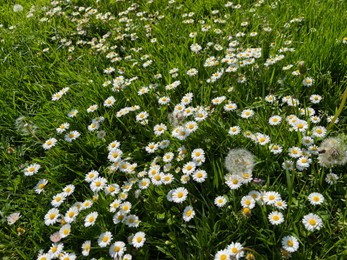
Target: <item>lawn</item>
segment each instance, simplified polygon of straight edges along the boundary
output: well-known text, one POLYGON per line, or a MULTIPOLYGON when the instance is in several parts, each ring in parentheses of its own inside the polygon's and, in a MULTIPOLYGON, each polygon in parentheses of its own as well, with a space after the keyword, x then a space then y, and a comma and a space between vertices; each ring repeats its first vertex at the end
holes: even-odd
POLYGON ((257 0, 232 1, 218 0, 150 0, 138 1, 116 0, 0 0, 0 173, 0 258, 7 259, 71 260, 76 259, 175 259, 179 260, 196 259, 347 259, 346 165, 347 161, 347 1, 337 0, 257 0))

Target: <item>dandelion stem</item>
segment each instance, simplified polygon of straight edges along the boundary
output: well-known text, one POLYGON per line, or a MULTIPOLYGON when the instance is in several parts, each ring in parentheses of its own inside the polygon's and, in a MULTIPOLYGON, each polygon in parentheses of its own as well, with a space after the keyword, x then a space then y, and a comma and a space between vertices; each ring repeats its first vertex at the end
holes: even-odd
POLYGON ((333 118, 327 128, 327 132, 328 131, 331 129, 339 115, 340 115, 343 109, 347 99, 347 86, 342 96, 342 100, 341 102, 338 110, 335 114, 333 118))

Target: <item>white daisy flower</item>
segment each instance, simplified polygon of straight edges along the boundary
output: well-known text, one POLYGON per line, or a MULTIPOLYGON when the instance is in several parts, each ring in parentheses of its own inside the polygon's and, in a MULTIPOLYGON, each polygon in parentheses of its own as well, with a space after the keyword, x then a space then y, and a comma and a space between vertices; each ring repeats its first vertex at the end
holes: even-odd
POLYGON ((95 211, 90 213, 85 217, 84 222, 84 226, 87 227, 92 226, 94 225, 96 220, 98 216, 98 212, 95 211))
POLYGON ((316 192, 314 192, 308 195, 308 199, 311 205, 319 205, 323 203, 324 201, 324 196, 320 193, 316 192))
POLYGON ((125 243, 121 241, 117 241, 111 245, 109 249, 109 253, 111 257, 117 259, 117 258, 121 258, 126 250, 126 245, 125 243))
POLYGON ((188 190, 187 189, 183 187, 180 187, 172 191, 172 201, 176 203, 181 203, 186 200, 188 194, 188 190))
POLYGON ((55 224, 58 220, 59 216, 60 218, 59 210, 57 208, 53 208, 49 210, 45 216, 45 225, 47 226, 55 224))
POLYGON ((146 240, 145 235, 145 233, 143 232, 137 232, 133 237, 131 241, 132 245, 136 248, 144 247, 143 246, 146 240))
POLYGON ((195 213, 195 212, 192 206, 187 206, 184 210, 183 215, 183 219, 185 222, 189 222, 193 217, 194 219, 195 213))
POLYGON ((214 204, 218 207, 222 207, 226 205, 227 201, 227 200, 226 196, 217 196, 214 201, 214 204))
POLYGON ((89 240, 87 241, 85 241, 82 245, 81 247, 82 251, 82 255, 84 256, 88 256, 90 252, 91 246, 91 241, 89 240))
POLYGON ((283 249, 290 253, 292 253, 298 250, 299 246, 299 243, 297 239, 293 236, 286 236, 282 238, 282 245, 283 249))
POLYGON ((24 175, 27 176, 31 176, 37 173, 38 171, 41 167, 39 164, 35 163, 30 165, 24 169, 24 175))
POLYGON ((98 245, 102 248, 107 246, 111 243, 112 239, 113 236, 112 236, 111 232, 107 231, 103 233, 99 236, 98 241, 98 245))
POLYGON ((275 211, 271 212, 268 216, 268 218, 271 224, 274 225, 278 225, 284 222, 284 217, 282 213, 277 211, 275 211))
POLYGON ((47 140, 46 140, 44 144, 42 146, 45 150, 49 150, 50 149, 54 146, 56 145, 57 141, 57 139, 55 138, 51 138, 47 140))
POLYGON ((305 215, 302 220, 302 222, 307 230, 312 231, 316 230, 320 230, 323 226, 323 222, 321 218, 317 215, 312 213, 305 215))

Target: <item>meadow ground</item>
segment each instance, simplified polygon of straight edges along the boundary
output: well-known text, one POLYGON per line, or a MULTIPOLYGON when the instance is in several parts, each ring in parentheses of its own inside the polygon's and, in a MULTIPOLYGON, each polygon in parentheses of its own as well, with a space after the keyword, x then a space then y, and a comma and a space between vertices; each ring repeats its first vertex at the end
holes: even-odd
POLYGON ((347 116, 345 103, 347 96, 347 1, 329 0, 234 1, 216 0, 147 0, 143 1, 97 0, 0 0, 0 154, 0 223, 0 258, 5 259, 219 259, 347 259, 346 165, 347 159, 347 116))

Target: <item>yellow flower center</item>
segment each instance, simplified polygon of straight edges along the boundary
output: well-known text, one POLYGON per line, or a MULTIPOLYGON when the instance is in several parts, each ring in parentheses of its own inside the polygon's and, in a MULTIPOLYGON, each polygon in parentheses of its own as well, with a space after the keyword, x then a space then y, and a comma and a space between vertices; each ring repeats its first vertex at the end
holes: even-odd
POLYGON ((39 184, 38 188, 39 186, 39 189, 42 189, 46 186, 44 185, 46 184, 43 183, 39 184))
POLYGON ((309 224, 313 226, 314 225, 316 225, 316 220, 314 219, 310 219, 309 222, 309 224))
POLYGON ((65 234, 63 235, 68 235, 69 234, 69 230, 67 229, 65 229, 63 233, 65 234))
POLYGON ((119 252, 121 248, 119 246, 115 246, 114 248, 114 252, 119 252))
POLYGON ((186 216, 189 217, 192 215, 192 210, 188 210, 186 213, 186 216))
POLYGON ((269 200, 274 200, 275 198, 275 196, 274 195, 270 195, 269 198, 269 200))
POLYGON ((274 221, 278 221, 279 220, 279 216, 278 215, 274 215, 273 218, 274 221))
POLYGON ((76 214, 72 211, 68 213, 68 216, 71 218, 76 214))
POLYGON ((294 244, 292 240, 288 240, 287 245, 290 247, 292 247, 294 244))
POLYGON ((99 181, 98 181, 94 184, 98 187, 101 186, 101 182, 99 181))
POLYGON ((52 143, 53 142, 49 140, 48 142, 47 140, 47 145, 51 145, 52 143))
POLYGON ((142 241, 142 237, 137 237, 136 241, 139 243, 142 241))
POLYGON ((313 199, 316 203, 317 202, 320 200, 318 196, 314 196, 313 199))
POLYGON ((232 182, 234 185, 238 184, 239 181, 237 179, 233 179, 232 182))
POLYGON ((178 198, 182 198, 184 195, 184 193, 182 192, 178 192, 177 196, 178 198))
POLYGON ((231 252, 235 254, 238 253, 238 249, 234 247, 233 247, 231 251, 233 251, 231 252))
POLYGON ((104 236, 102 240, 103 242, 107 242, 109 239, 109 237, 108 236, 104 236))
POLYGON ((90 223, 94 222, 95 219, 92 215, 90 218, 89 216, 89 221, 90 223))

